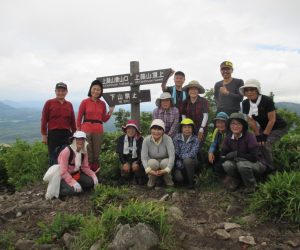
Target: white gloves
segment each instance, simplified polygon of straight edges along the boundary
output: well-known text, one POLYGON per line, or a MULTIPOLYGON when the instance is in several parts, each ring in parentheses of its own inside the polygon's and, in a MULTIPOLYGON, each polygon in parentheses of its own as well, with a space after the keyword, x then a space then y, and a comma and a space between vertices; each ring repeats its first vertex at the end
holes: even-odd
POLYGON ((94 187, 99 184, 98 179, 96 176, 93 180, 94 180, 94 187))
POLYGON ((73 187, 76 193, 78 193, 82 191, 82 189, 81 185, 77 182, 76 183, 73 187))

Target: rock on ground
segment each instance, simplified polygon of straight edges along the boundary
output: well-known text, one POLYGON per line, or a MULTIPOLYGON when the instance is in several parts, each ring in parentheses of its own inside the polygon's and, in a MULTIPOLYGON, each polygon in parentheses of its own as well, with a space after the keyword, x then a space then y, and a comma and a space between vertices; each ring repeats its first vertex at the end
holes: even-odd
POLYGON ((136 250, 146 250, 155 249, 158 247, 159 243, 159 239, 157 235, 151 230, 151 228, 143 223, 140 223, 133 227, 131 227, 128 224, 119 226, 119 229, 113 241, 108 247, 109 250, 118 250, 122 249, 127 250, 125 249, 136 250))

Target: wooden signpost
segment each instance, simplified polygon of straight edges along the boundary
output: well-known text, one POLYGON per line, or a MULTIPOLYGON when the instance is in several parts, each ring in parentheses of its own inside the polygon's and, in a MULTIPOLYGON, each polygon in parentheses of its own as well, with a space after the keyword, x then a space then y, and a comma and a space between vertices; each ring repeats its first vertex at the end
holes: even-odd
POLYGON ((140 102, 147 102, 151 101, 151 97, 150 90, 142 90, 140 91, 139 87, 140 85, 160 83, 167 80, 172 72, 171 68, 156 70, 141 72, 139 72, 139 61, 131 61, 130 64, 130 74, 124 74, 109 76, 98 77, 97 79, 101 80, 103 84, 103 89, 111 88, 130 87, 130 91, 119 92, 103 93, 103 97, 108 104, 110 106, 126 104, 131 104, 131 119, 137 120, 139 124, 140 118, 140 102))

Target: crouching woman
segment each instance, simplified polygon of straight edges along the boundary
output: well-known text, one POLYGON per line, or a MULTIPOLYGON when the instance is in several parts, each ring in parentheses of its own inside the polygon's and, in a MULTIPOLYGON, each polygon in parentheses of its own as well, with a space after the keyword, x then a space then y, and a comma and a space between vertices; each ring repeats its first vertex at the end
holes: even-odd
POLYGON ((88 161, 88 157, 86 149, 87 144, 86 139, 86 135, 83 131, 78 131, 74 133, 73 138, 71 145, 62 150, 58 158, 58 164, 60 168, 61 179, 59 195, 60 197, 72 195, 77 194, 85 190, 91 189, 98 184, 98 179, 94 172, 90 169, 88 161))
POLYGON ((232 113, 228 121, 229 127, 229 133, 225 139, 222 145, 222 149, 221 153, 225 160, 223 164, 224 169, 231 180, 227 183, 229 191, 235 191, 239 186, 242 182, 245 186, 245 193, 249 193, 254 192, 257 184, 256 177, 260 176, 265 172, 266 168, 259 160, 259 146, 256 139, 255 135, 247 131, 248 129, 248 124, 244 117, 244 115, 240 113, 232 113))
POLYGON ((164 134, 165 128, 164 122, 160 119, 154 119, 151 124, 150 129, 151 134, 146 137, 143 142, 141 156, 142 162, 149 179, 147 185, 149 188, 153 188, 156 184, 157 177, 163 177, 164 181, 167 186, 174 186, 173 179, 172 181, 171 171, 174 165, 175 156, 174 147, 172 139, 168 135, 164 134))
POLYGON ((180 125, 181 133, 177 134, 173 140, 175 149, 175 154, 176 156, 174 176, 175 180, 179 183, 188 182, 188 188, 194 188, 194 176, 196 167, 198 163, 197 156, 199 149, 199 141, 197 136, 193 134, 194 128, 194 121, 188 118, 186 118, 181 121, 180 125))
POLYGON ((122 127, 124 134, 119 137, 117 141, 117 145, 116 152, 118 153, 121 166, 121 176, 123 180, 128 181, 133 180, 133 182, 141 185, 144 184, 145 176, 145 172, 142 166, 141 161, 141 150, 142 146, 143 138, 138 127, 137 121, 133 120, 129 120, 126 125, 122 127))

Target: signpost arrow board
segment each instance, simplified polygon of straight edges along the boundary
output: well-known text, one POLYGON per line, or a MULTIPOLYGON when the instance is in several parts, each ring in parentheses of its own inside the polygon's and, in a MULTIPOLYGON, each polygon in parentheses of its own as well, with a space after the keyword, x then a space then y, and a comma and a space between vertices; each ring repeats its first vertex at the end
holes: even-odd
POLYGON ((148 71, 140 72, 133 75, 133 81, 135 85, 140 85, 158 83, 162 83, 162 82, 167 80, 172 71, 171 68, 167 68, 169 69, 164 69, 148 71))
POLYGON ((113 106, 117 105, 128 104, 144 102, 148 102, 152 100, 151 99, 150 90, 143 90, 139 91, 131 91, 119 92, 103 93, 103 97, 109 106, 113 106))
POLYGON ((101 81, 102 81, 103 85, 103 88, 107 88, 124 87, 131 86, 132 84, 130 77, 131 79, 130 74, 120 74, 122 75, 117 75, 100 77, 96 78, 101 81))
POLYGON ((101 81, 102 81, 104 90, 106 88, 126 87, 134 85, 141 85, 158 83, 162 83, 162 82, 167 80, 172 71, 169 67, 168 69, 163 69, 148 71, 141 72, 133 74, 133 77, 129 74, 114 75, 110 76, 98 77, 97 79, 101 81))

